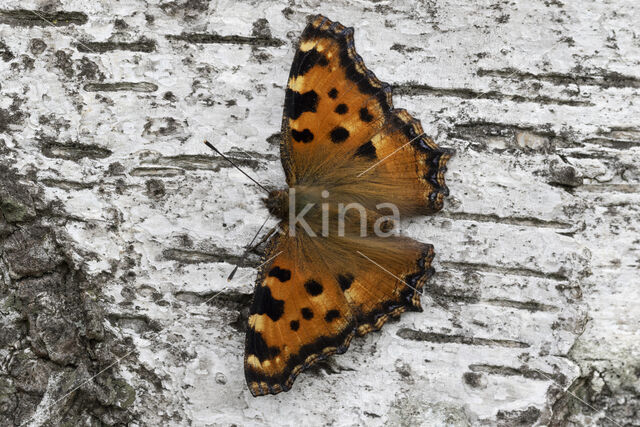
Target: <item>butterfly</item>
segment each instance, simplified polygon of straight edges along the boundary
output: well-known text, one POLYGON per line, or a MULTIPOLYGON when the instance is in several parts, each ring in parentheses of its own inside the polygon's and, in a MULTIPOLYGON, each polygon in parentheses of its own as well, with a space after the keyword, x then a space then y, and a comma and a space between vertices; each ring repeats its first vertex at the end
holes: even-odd
POLYGON ((440 210, 448 193, 443 174, 452 151, 440 147, 423 133, 420 123, 405 110, 393 108, 391 87, 377 79, 366 67, 354 47, 353 30, 318 14, 310 18, 297 46, 286 89, 280 146, 281 158, 288 189, 271 191, 264 202, 270 213, 279 219, 279 233, 272 234, 267 243, 262 265, 259 269, 249 314, 245 345, 245 377, 251 393, 256 396, 288 391, 299 373, 331 355, 345 353, 353 337, 379 330, 386 321, 408 310, 421 311, 420 290, 432 274, 433 246, 397 234, 397 214, 407 217, 434 213, 440 210))

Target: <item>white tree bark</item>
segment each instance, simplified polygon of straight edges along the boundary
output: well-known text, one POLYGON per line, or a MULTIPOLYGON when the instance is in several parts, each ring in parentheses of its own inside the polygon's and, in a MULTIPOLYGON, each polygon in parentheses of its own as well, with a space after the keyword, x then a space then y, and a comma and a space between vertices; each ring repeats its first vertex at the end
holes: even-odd
POLYGON ((636 23, 640 8, 635 0, 508 2, 482 1, 189 1, 52 2, 5 0, 0 10, 0 129, 2 225, 1 350, 0 387, 0 420, 4 423, 46 425, 63 421, 187 425, 365 424, 370 425, 562 425, 573 424, 636 425, 640 424, 640 282, 639 196, 640 128, 640 40, 636 23), (405 234, 436 246, 436 276, 427 284, 423 313, 409 313, 353 344, 348 352, 300 375, 290 393, 252 398, 243 379, 244 329, 258 258, 245 262, 232 284, 225 278, 266 215, 258 188, 201 144, 207 138, 267 186, 285 186, 277 146, 284 91, 295 42, 309 15, 317 12, 355 28, 356 50, 381 80, 394 84, 394 105, 409 110, 439 144, 457 150, 446 176, 451 193, 442 212, 407 223, 405 234))

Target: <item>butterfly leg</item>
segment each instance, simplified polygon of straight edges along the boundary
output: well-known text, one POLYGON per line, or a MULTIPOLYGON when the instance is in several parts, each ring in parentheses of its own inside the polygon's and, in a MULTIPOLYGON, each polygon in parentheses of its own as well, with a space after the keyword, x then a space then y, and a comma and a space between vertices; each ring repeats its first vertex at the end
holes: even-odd
POLYGON ((252 252, 257 254, 260 255, 260 252, 256 250, 258 249, 257 248, 263 245, 276 233, 282 232, 281 231, 280 225, 276 225, 269 230, 257 243, 247 248, 247 252, 252 252))

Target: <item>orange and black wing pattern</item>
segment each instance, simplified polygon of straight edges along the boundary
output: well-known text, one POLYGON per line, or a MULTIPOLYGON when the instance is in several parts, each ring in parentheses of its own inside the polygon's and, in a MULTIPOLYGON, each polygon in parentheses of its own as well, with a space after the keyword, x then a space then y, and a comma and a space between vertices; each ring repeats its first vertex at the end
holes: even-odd
POLYGON ((288 391, 300 372, 331 355, 344 353, 355 335, 361 336, 379 329, 389 318, 398 316, 406 310, 420 311, 420 290, 433 271, 430 265, 433 257, 433 247, 404 237, 350 239, 312 238, 302 234, 292 237, 287 234, 278 234, 270 241, 265 256, 268 261, 259 272, 248 322, 245 347, 245 376, 251 393, 255 396, 288 391))
POLYGON ((327 274, 311 246, 300 245, 300 241, 285 234, 278 234, 270 240, 265 256, 270 261, 259 271, 249 316, 245 347, 245 376, 251 393, 255 396, 289 391, 296 377, 301 371, 332 354, 345 352, 355 332, 356 325, 353 312, 339 286, 326 279, 327 274))
POLYGON ((352 29, 321 16, 311 18, 299 41, 299 45, 294 57, 286 89, 283 119, 283 137, 281 145, 281 154, 288 184, 292 186, 304 179, 308 170, 339 156, 346 147, 357 149, 356 142, 367 141, 383 126, 392 107, 390 86, 380 81, 365 67, 361 57, 355 51, 352 29))
POLYGON ((303 32, 294 58, 287 85, 282 127, 281 158, 289 187, 312 183, 333 184, 336 180, 336 172, 344 169, 342 182, 349 186, 348 177, 358 177, 353 186, 360 187, 371 181, 371 191, 384 190, 377 195, 399 194, 399 207, 411 208, 405 214, 431 213, 441 209, 443 198, 449 193, 444 181, 445 166, 452 153, 424 135, 420 122, 403 110, 393 108, 391 87, 377 78, 366 66, 355 50, 353 29, 319 15, 313 17, 303 32), (359 174, 380 163, 365 174, 359 174), (384 159, 393 154, 389 161, 384 159))

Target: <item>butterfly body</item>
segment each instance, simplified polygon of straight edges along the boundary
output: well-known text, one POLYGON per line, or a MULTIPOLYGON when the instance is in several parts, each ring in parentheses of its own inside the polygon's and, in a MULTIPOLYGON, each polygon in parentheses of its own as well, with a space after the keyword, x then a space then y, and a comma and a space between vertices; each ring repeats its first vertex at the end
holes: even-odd
POLYGON ((267 198, 263 199, 265 206, 271 215, 283 221, 288 215, 288 206, 289 206, 287 190, 280 189, 278 190, 274 190, 269 193, 267 198))
POLYGON ((420 290, 432 274, 433 246, 396 234, 398 218, 434 213, 440 210, 448 191, 444 181, 445 165, 451 154, 424 135, 420 123, 405 111, 393 108, 390 86, 376 78, 355 52, 352 29, 321 16, 314 16, 303 33, 293 63, 286 91, 281 145, 281 156, 288 188, 271 192, 264 202, 269 212, 280 220, 280 232, 273 235, 267 245, 264 264, 259 271, 248 322, 245 350, 245 374, 251 393, 255 396, 288 391, 301 371, 332 354, 343 353, 353 338, 380 329, 385 322, 407 310, 420 311, 420 290))

